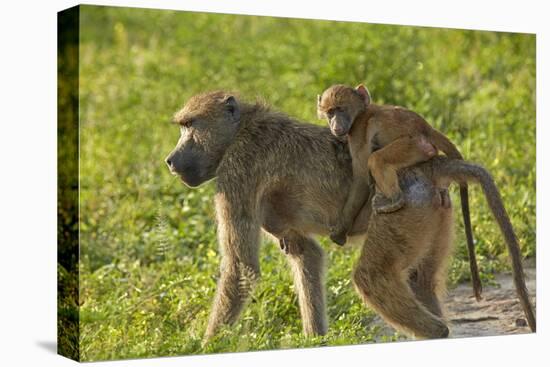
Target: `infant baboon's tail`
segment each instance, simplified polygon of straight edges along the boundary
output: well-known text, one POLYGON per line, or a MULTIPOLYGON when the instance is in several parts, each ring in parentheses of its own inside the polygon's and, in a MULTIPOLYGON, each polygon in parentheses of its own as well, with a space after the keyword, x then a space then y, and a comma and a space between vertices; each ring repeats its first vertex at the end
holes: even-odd
POLYGON ((519 299, 524 311, 529 325, 532 331, 536 331, 536 321, 532 305, 530 301, 525 281, 521 258, 519 243, 507 213, 505 209, 499 192, 492 177, 486 169, 479 165, 461 160, 451 159, 436 158, 435 165, 433 172, 436 180, 440 179, 453 181, 462 184, 467 181, 472 182, 476 182, 481 185, 489 206, 505 238, 506 243, 512 263, 513 276, 515 285, 519 299))

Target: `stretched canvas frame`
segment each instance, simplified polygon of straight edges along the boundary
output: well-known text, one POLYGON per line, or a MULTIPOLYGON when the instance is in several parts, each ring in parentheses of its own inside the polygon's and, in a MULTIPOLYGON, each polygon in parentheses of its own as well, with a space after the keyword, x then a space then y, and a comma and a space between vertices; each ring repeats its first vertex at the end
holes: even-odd
MULTIPOLYGON (((297 333, 287 336, 281 336, 285 329, 284 327, 277 329, 280 334, 275 337, 276 343, 267 342, 270 338, 262 334, 262 329, 254 330, 254 314, 245 314, 246 320, 235 327, 224 330, 215 347, 201 346, 203 324, 197 322, 197 329, 188 336, 178 322, 184 325, 192 324, 195 317, 204 318, 210 310, 209 306, 204 307, 204 299, 191 302, 193 306, 193 314, 177 313, 178 307, 185 309, 180 303, 167 305, 164 311, 176 315, 173 319, 167 318, 164 323, 159 323, 159 334, 151 345, 145 342, 143 348, 130 348, 119 353, 111 351, 103 353, 93 352, 94 344, 92 340, 96 331, 99 339, 104 338, 108 347, 109 337, 105 327, 99 326, 95 329, 88 327, 92 325, 108 324, 121 315, 114 312, 110 314, 104 312, 93 294, 102 283, 96 278, 117 280, 116 282, 133 287, 130 293, 141 293, 145 292, 138 285, 130 284, 138 271, 127 266, 154 266, 163 262, 177 264, 184 259, 195 256, 201 260, 191 259, 197 262, 197 267, 211 268, 203 263, 217 263, 218 255, 214 238, 215 230, 214 214, 211 206, 211 188, 197 191, 185 191, 187 196, 201 196, 201 200, 193 199, 176 201, 172 207, 166 205, 169 199, 163 188, 152 177, 128 176, 124 178, 153 186, 147 193, 156 192, 160 198, 157 204, 148 206, 147 210, 136 216, 137 220, 147 224, 145 229, 149 236, 141 237, 135 233, 127 237, 134 239, 138 245, 135 253, 118 257, 107 254, 102 250, 96 253, 93 246, 100 246, 115 238, 110 231, 117 227, 112 222, 104 231, 98 222, 103 216, 94 217, 91 209, 116 212, 117 208, 103 206, 104 202, 99 198, 97 204, 89 205, 93 196, 104 191, 98 186, 91 191, 89 184, 100 184, 101 179, 88 179, 90 172, 90 164, 105 165, 105 173, 114 166, 106 162, 90 162, 89 137, 93 132, 85 128, 92 124, 105 124, 89 119, 90 109, 104 106, 105 99, 115 98, 123 94, 124 85, 119 85, 114 93, 110 88, 91 90, 86 83, 105 72, 109 73, 106 69, 93 71, 94 55, 100 55, 107 48, 112 47, 114 60, 121 58, 125 60, 133 67, 140 63, 132 64, 132 60, 152 58, 151 54, 140 56, 144 48, 132 48, 141 41, 133 37, 132 32, 139 28, 139 24, 128 22, 128 18, 116 20, 116 10, 92 6, 78 6, 59 13, 58 20, 58 349, 59 353, 70 358, 81 361, 138 357, 155 357, 167 355, 182 355, 199 353, 224 352, 327 345, 352 344, 371 341, 400 340, 405 338, 403 334, 386 333, 367 340, 356 339, 350 340, 348 334, 343 337, 333 336, 327 340, 322 338, 305 339, 297 333), (183 216, 183 220, 196 222, 193 227, 197 229, 187 241, 184 234, 177 234, 181 228, 174 222, 175 213, 183 216), (197 240, 197 247, 190 247, 192 251, 179 252, 173 238, 177 238, 187 244, 197 240), (225 346, 222 339, 232 333, 246 335, 240 344, 229 337, 232 342, 225 346), (100 24, 95 25, 92 20, 102 20, 101 11, 109 20, 110 28, 102 29, 100 24), (181 337, 181 345, 175 342, 157 341, 161 338, 171 339, 181 337), (94 257, 93 264, 88 263, 89 257, 94 257), (203 241, 201 233, 209 233, 203 241), (262 342, 255 345, 254 340, 259 338, 262 342), (82 285, 82 275, 88 280, 82 285), (197 203, 198 207, 189 206, 189 203, 197 203), (167 330, 172 330, 173 334, 167 336, 167 330), (90 223, 87 218, 92 218, 96 223, 90 223), (91 307, 87 305, 95 302, 97 306, 91 307), (176 209, 183 203, 183 209, 176 209), (95 15, 87 18, 90 13, 95 15)), ((472 66, 472 69, 457 67, 457 74, 464 73, 465 86, 470 80, 476 80, 476 73, 483 75, 495 74, 494 79, 479 77, 481 81, 489 80, 489 85, 483 85, 483 90, 472 98, 457 91, 456 94, 446 92, 453 86, 446 86, 443 78, 437 83, 442 87, 432 93, 441 92, 443 96, 434 95, 428 90, 424 95, 415 95, 421 90, 426 89, 422 85, 423 77, 410 77, 411 69, 404 68, 401 72, 409 71, 408 80, 401 73, 397 62, 395 78, 367 80, 378 85, 373 94, 378 91, 386 103, 394 103, 416 101, 415 109, 422 109, 432 105, 430 101, 434 99, 440 102, 440 109, 432 114, 435 121, 429 120, 443 130, 450 131, 458 138, 467 135, 459 129, 472 129, 468 133, 486 134, 486 139, 496 139, 501 129, 508 128, 512 129, 516 125, 506 120, 501 126, 496 123, 489 123, 486 130, 476 130, 470 125, 460 126, 454 131, 447 123, 451 123, 450 117, 452 112, 470 113, 473 121, 478 121, 495 110, 501 111, 505 121, 505 113, 515 113, 526 118, 526 128, 520 133, 530 147, 524 148, 522 157, 517 151, 519 143, 513 140, 501 142, 502 146, 494 151, 496 157, 494 161, 487 159, 483 162, 493 172, 503 170, 497 177, 497 184, 501 188, 507 184, 498 182, 498 178, 509 177, 512 185, 518 185, 517 176, 524 176, 525 180, 518 183, 526 190, 524 196, 514 195, 512 201, 507 201, 507 196, 512 197, 512 190, 505 190, 504 199, 506 208, 510 211, 515 226, 521 230, 520 242, 527 243, 523 249, 523 253, 532 264, 536 253, 535 238, 535 171, 534 167, 535 107, 535 48, 535 36, 489 32, 484 32, 487 36, 484 40, 494 37, 499 40, 493 44, 510 47, 510 52, 518 50, 529 53, 524 56, 525 64, 497 65, 489 71, 482 68, 491 66, 472 66), (519 98, 527 102, 520 106, 512 104, 499 106, 498 99, 502 97, 501 90, 519 84, 518 80, 525 81, 526 87, 518 91, 519 98), (507 153, 512 163, 499 161, 499 150, 508 149, 507 153), (402 84, 416 82, 416 88, 408 90, 402 84), (517 211, 516 203, 525 209, 517 211), (456 100, 447 100, 448 96, 456 97, 456 100), (465 104, 468 112, 460 110, 465 104), (502 81, 497 77, 503 72, 502 81), (399 79, 406 79, 405 83, 399 79)), ((369 78, 371 60, 384 57, 384 43, 370 49, 380 53, 357 54, 352 63, 345 58, 353 57, 347 54, 342 56, 343 62, 339 61, 339 55, 320 54, 317 61, 312 60, 306 52, 301 64, 290 56, 287 56, 296 63, 286 65, 282 63, 274 64, 272 70, 259 62, 273 60, 269 54, 264 55, 266 60, 259 58, 258 64, 252 62, 248 63, 239 58, 239 47, 232 49, 232 53, 227 54, 227 59, 212 59, 213 64, 221 70, 226 70, 217 63, 234 63, 239 70, 231 80, 243 82, 229 85, 216 72, 216 68, 200 69, 190 60, 193 52, 183 52, 179 57, 169 58, 165 54, 158 60, 144 60, 140 67, 144 68, 139 76, 142 80, 159 78, 163 78, 163 73, 172 73, 173 71, 163 69, 165 65, 173 63, 189 74, 206 73, 199 78, 189 77, 196 83, 178 91, 185 94, 185 98, 175 97, 172 89, 177 83, 166 86, 165 94, 180 104, 172 103, 173 110, 158 111, 167 121, 171 119, 171 114, 193 94, 219 86, 239 90, 246 83, 245 93, 252 98, 257 94, 265 98, 283 111, 292 115, 297 114, 304 120, 314 120, 312 112, 315 108, 315 91, 321 92, 324 87, 336 82, 366 82, 358 78, 369 78), (307 61, 318 65, 329 65, 322 72, 314 73, 307 67, 307 61), (274 90, 266 86, 271 78, 279 79, 274 84, 281 86, 281 90, 274 90), (244 70, 255 70, 259 73, 238 78, 239 73, 244 74, 244 70), (356 65, 351 71, 352 77, 346 78, 346 68, 351 64, 356 65), (311 83, 316 88, 308 88, 306 83, 311 83), (302 68, 307 70, 302 75, 302 68), (270 69, 274 74, 267 74, 270 69)), ((184 278, 170 279, 165 283, 157 283, 147 290, 150 294, 140 300, 138 296, 132 306, 128 306, 131 312, 139 312, 141 308, 154 317, 164 306, 155 306, 153 300, 163 305, 168 298, 194 290, 198 297, 205 295, 210 299, 215 288, 216 273, 212 271, 198 290, 184 278), (180 287, 186 287, 186 292, 174 291, 180 287), (211 286, 207 288, 203 284, 211 286)), ((476 236, 482 243, 483 255, 488 260, 481 263, 486 285, 496 280, 492 274, 499 270, 506 270, 505 262, 498 258, 504 256, 500 244, 493 243, 500 235, 494 222, 490 229, 484 227, 476 236)), ((276 24, 279 20, 286 26, 294 26, 320 24, 326 21, 304 20, 286 20, 274 18, 237 15, 210 14, 211 19, 231 18, 235 24, 247 22, 261 34, 264 24, 276 24)), ((354 298, 350 278, 337 280, 329 274, 330 286, 333 287, 329 299, 338 300, 337 296, 348 299, 351 308, 364 308, 359 298, 354 298)), ((144 99, 145 94, 138 92, 133 88, 148 88, 148 82, 137 82, 133 84, 127 84, 127 94, 135 93, 124 100, 120 107, 130 110, 142 102, 150 108, 155 105, 144 99)), ((158 22, 161 29, 163 21, 170 22, 170 17, 177 17, 186 12, 174 12, 155 10, 130 9, 118 11, 132 11, 146 19, 158 22)), ((426 29, 420 32, 417 27, 370 25, 384 30, 389 36, 393 33, 387 29, 399 29, 428 37, 431 31, 435 36, 442 32, 451 41, 456 40, 452 30, 426 29)), ((288 322, 291 326, 289 330, 296 332, 300 317, 294 303, 287 313, 277 314, 289 316, 288 322)), ((485 47, 482 41, 475 36, 477 31, 461 31, 468 35, 460 42, 470 42, 474 50, 485 47)), ((140 135, 136 131, 147 125, 141 120, 137 125, 128 125, 126 132, 116 131, 116 139, 121 139, 125 135, 129 136, 140 135)), ((333 313, 331 321, 337 325, 340 321, 340 317, 347 322, 345 308, 333 313)), ((130 321, 124 330, 113 324, 112 328, 115 335, 132 333, 132 324, 130 321)), ((154 147, 155 160, 160 167, 167 151, 154 147)), ((106 188, 105 197, 114 200, 121 193, 111 187, 106 188)), ((420 75, 424 69, 434 66, 419 60, 414 70, 420 75)), ((212 37, 216 34, 217 22, 197 28, 214 30, 204 37, 212 37)), ((293 55, 295 45, 289 44, 279 50, 283 54, 293 55)), ((342 46, 356 47, 359 40, 349 38, 342 42, 342 46)), ((477 151, 478 147, 469 146, 464 148, 472 155, 478 157, 484 154, 477 151)), ((518 320, 513 332, 527 332, 522 321, 518 320)), ((360 320, 347 326, 354 327, 353 332, 359 333, 363 326, 360 320)), ((459 59, 469 57, 456 51, 456 55, 452 55, 452 62, 459 64, 459 59)), ((164 41, 152 36, 148 45, 153 48, 164 41)), ((176 30, 173 34, 165 31, 162 35, 170 34, 175 39, 186 39, 186 33, 182 36, 176 30)), ((404 46, 402 52, 407 57, 413 56, 415 51, 404 46)), ((197 22, 206 20, 199 17, 200 13, 188 13, 188 21, 196 15, 197 22)), ((328 251, 337 251, 328 241, 322 243, 328 251)), ((534 286, 535 271, 527 273, 531 279, 530 286, 534 286)), ((182 44, 182 50, 194 47, 194 43, 182 44)), ((169 193, 173 194, 177 190, 175 184, 170 184, 169 193)), ((110 173, 111 179, 119 173, 124 176, 124 171, 121 166, 121 171, 110 173)), ((289 279, 273 277, 271 281, 285 282, 289 279)), ((94 141, 94 144, 104 144, 108 147, 109 141, 94 141)), ((110 62, 98 60, 98 65, 103 67, 110 62)), ((174 143, 176 137, 173 135, 164 137, 174 143)), ((457 249, 459 256, 463 248, 462 241, 457 249)), ((290 292, 282 295, 282 299, 291 298, 290 292)), ((282 289, 274 283, 273 287, 276 293, 282 289)), ((263 302, 261 298, 253 298, 252 303, 263 302)), ((377 328, 384 328, 384 322, 378 321, 377 328)), ((349 27, 360 27, 358 23, 349 23, 349 27)), ((484 205, 480 199, 474 199, 477 205, 484 205)), ((108 160, 117 159, 107 154, 104 158, 108 160)), ((120 161, 126 164, 132 160, 124 158, 120 161)), ((324 41, 312 39, 312 45, 324 41)), ((160 122, 150 123, 151 130, 160 122)), ((263 287, 263 294, 269 294, 268 288, 263 287)), ((134 199, 140 198, 143 192, 138 192, 134 199)), ((148 96, 163 100, 164 96, 148 96)), ((120 146, 120 140, 116 140, 113 145, 120 146)), ((297 37, 309 37, 306 32, 297 37)), ((112 247, 106 246, 110 249, 118 250, 123 248, 112 247)), ((346 325, 342 321, 340 327, 344 330, 346 325)), ((392 43, 390 47, 397 47, 399 43, 392 43)), ((257 308, 257 312, 264 312, 264 308, 257 308)), ((134 335, 132 340, 136 341, 140 338, 134 335)), ((214 47, 207 52, 217 52, 214 47)), ((123 77, 122 82, 132 81, 123 77)), ((164 174, 168 174, 167 169, 163 167, 164 174)), ((514 292, 508 292, 508 296, 512 297, 514 292)), ((100 145, 97 145, 98 149, 106 149, 100 145)), ((342 30, 347 24, 340 24, 342 30)), ((189 227, 185 225, 184 230, 188 231, 189 227)), ((274 255, 271 249, 268 256, 274 255)), ((341 256, 337 261, 344 262, 341 256)), ((93 170, 94 174, 102 170, 93 170)), ((269 302, 272 298, 264 298, 269 302)), ((358 311, 354 316, 362 314, 358 311)), ((114 181, 105 186, 113 185, 114 181)), ((403 61, 407 66, 409 61, 403 61)), ((452 46, 448 51, 453 52, 452 46)), ((353 256, 350 251, 349 258, 353 256)))

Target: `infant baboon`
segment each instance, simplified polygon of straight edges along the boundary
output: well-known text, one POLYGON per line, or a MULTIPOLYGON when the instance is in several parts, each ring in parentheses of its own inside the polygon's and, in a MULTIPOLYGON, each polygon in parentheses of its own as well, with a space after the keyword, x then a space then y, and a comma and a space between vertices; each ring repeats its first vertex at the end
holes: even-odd
MULTIPOLYGON (((348 136, 354 171, 354 182, 368 182, 369 170, 379 192, 374 198, 373 207, 377 213, 389 213, 401 209, 404 204, 404 198, 398 184, 397 170, 425 161, 437 154, 437 147, 451 147, 452 154, 458 154, 457 149, 440 133, 429 126, 426 121, 416 115, 398 107, 385 108, 371 105, 371 98, 367 88, 360 84, 356 89, 342 85, 334 85, 327 89, 318 98, 318 114, 320 118, 326 118, 333 134, 339 136, 348 136)), ((350 195, 350 201, 355 202, 358 198, 350 195)), ((351 218, 343 220, 351 223, 351 218)), ((356 213, 347 213, 353 217, 356 213)))
MULTIPOLYGON (((353 88, 343 85, 332 85, 318 97, 317 109, 319 118, 326 118, 334 136, 347 136, 352 159, 353 175, 352 187, 339 218, 331 232, 330 239, 342 246, 346 241, 347 234, 354 219, 367 199, 368 187, 371 174, 376 184, 377 192, 372 201, 376 213, 389 213, 401 209, 405 203, 402 191, 399 187, 397 172, 401 169, 427 160, 436 155, 439 149, 451 158, 462 159, 462 155, 451 141, 444 135, 432 127, 419 115, 402 107, 372 104, 369 92, 363 85, 353 88)), ((464 183, 461 187, 461 196, 474 291, 476 298, 480 299, 481 287, 473 243, 469 214, 467 187, 464 183)))
MULTIPOLYGON (((347 145, 332 135, 328 129, 299 122, 260 103, 247 103, 226 92, 211 92, 192 97, 173 119, 180 127, 181 136, 175 148, 166 159, 171 172, 189 186, 194 187, 217 177, 215 199, 219 241, 221 253, 220 276, 204 340, 214 335, 222 325, 235 322, 260 274, 259 253, 261 229, 293 245, 287 256, 293 275, 305 335, 321 335, 327 333, 324 274, 324 250, 312 239, 312 234, 326 235, 350 189, 352 178, 351 160, 347 145)), ((355 221, 350 233, 363 233, 368 230, 368 239, 364 246, 365 255, 360 258, 355 275, 357 289, 362 296, 376 295, 375 299, 366 299, 377 309, 382 305, 386 307, 381 313, 398 328, 427 336, 444 336, 446 327, 437 316, 440 312, 437 294, 446 270, 444 266, 451 243, 452 223, 452 207, 441 204, 441 192, 423 172, 430 167, 428 163, 422 168, 404 169, 412 172, 401 185, 407 203, 403 209, 390 215, 370 215, 371 204, 367 202, 355 221), (396 241, 401 246, 422 249, 415 252, 415 263, 407 263, 411 256, 393 256, 396 241), (385 283, 386 273, 398 265, 400 270, 390 273, 405 277, 405 286, 397 282, 397 289, 385 288, 395 283, 385 283), (426 309, 430 311, 438 324, 412 325, 425 317, 426 309), (383 268, 380 276, 368 271, 385 263, 386 257, 399 263, 383 268), (415 306, 403 314, 403 309, 390 309, 408 306, 412 301, 415 306), (379 241, 375 253, 371 249, 375 240, 379 241), (389 220, 396 216, 401 216, 402 220, 389 220)))

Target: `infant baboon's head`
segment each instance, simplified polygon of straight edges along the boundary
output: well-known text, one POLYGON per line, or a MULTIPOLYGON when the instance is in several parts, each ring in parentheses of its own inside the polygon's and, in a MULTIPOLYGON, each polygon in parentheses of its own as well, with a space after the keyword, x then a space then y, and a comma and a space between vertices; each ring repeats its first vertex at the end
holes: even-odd
POLYGON ((322 93, 323 94, 318 96, 317 107, 318 117, 322 119, 326 118, 333 136, 342 136, 348 134, 356 117, 365 110, 370 103, 370 96, 368 91, 362 84, 355 88, 339 84, 331 86, 322 93))

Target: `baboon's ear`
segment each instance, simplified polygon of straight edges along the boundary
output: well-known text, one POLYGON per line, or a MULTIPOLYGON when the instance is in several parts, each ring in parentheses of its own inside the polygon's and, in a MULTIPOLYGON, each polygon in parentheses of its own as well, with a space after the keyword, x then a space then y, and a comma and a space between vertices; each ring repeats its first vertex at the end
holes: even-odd
POLYGON ((321 95, 318 94, 317 97, 317 115, 318 119, 324 119, 324 114, 321 110, 320 108, 321 100, 321 95))
POLYGON ((234 96, 227 96, 224 101, 225 107, 227 111, 230 115, 232 119, 233 122, 238 122, 240 119, 240 109, 237 101, 234 96))
POLYGON ((363 99, 365 105, 369 105, 371 101, 371 99, 370 94, 368 90, 363 84, 359 84, 355 89, 363 99))

